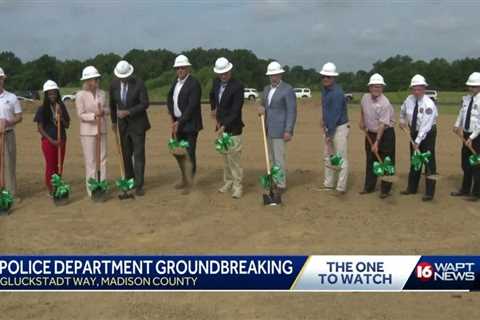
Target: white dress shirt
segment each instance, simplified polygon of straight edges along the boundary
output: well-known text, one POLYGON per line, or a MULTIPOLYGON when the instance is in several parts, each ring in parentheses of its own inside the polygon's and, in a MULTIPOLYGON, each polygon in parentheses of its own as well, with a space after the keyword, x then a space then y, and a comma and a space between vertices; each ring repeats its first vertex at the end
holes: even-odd
POLYGON ((271 100, 276 90, 280 84, 280 83, 275 86, 276 87, 273 86, 272 85, 268 93, 267 100, 268 104, 266 105, 269 106, 271 102, 271 100))
POLYGON ((470 125, 469 130, 465 130, 465 122, 468 109, 472 97, 471 95, 467 95, 462 98, 462 102, 461 107, 454 126, 457 128, 462 128, 466 132, 471 133, 469 137, 472 140, 476 138, 480 133, 480 94, 476 94, 473 101, 470 118, 470 125))
MULTIPOLYGON (((0 94, 0 119, 4 119, 10 122, 14 120, 16 114, 22 113, 21 105, 16 95, 5 90, 0 94)), ((7 126, 5 130, 9 130, 13 129, 13 126, 7 126)))
POLYGON ((418 99, 418 103, 417 124, 411 124, 417 98, 413 95, 409 95, 404 102, 401 107, 400 116, 400 123, 409 125, 412 131, 418 131, 417 135, 414 141, 417 145, 421 143, 425 138, 429 131, 431 130, 432 126, 436 124, 436 120, 438 116, 438 112, 435 104, 428 96, 424 95, 422 98, 418 99))
POLYGON ((182 115, 182 113, 178 105, 178 97, 181 90, 186 80, 188 79, 189 75, 188 75, 183 79, 178 79, 177 77, 177 82, 174 89, 173 94, 173 106, 174 114, 176 118, 180 118, 182 115))

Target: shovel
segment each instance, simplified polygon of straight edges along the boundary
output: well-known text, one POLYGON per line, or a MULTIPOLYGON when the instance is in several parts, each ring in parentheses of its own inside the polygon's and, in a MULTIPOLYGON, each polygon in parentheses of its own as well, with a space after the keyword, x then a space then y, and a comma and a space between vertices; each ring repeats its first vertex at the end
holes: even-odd
POLYGON ((121 177, 116 182, 117 187, 123 192, 117 196, 120 200, 133 199, 135 198, 133 194, 128 192, 134 187, 134 179, 128 179, 130 180, 125 179, 125 174, 123 158, 123 149, 120 140, 119 130, 118 119, 114 130, 116 145, 117 153, 120 159, 120 171, 121 177))
POLYGON ((262 128, 264 147, 266 163, 267 173, 267 179, 269 179, 269 184, 268 182, 269 188, 268 193, 263 193, 263 201, 264 205, 275 206, 281 204, 281 195, 279 192, 275 192, 275 184, 273 180, 270 164, 269 154, 267 140, 265 124, 265 116, 261 113, 260 118, 262 128))
POLYGON ((5 132, 4 130, 5 124, 3 120, 0 120, 2 122, 1 126, 3 127, 0 133, 0 215, 8 215, 11 208, 13 204, 13 197, 11 193, 5 188, 4 166, 5 132))
MULTIPOLYGON (((410 143, 412 146, 412 148, 415 144, 415 142, 413 140, 409 131, 407 131, 407 129, 403 127, 400 127, 402 131, 406 133, 409 138, 410 143)), ((437 174, 426 174, 426 179, 435 180, 439 180, 440 178, 441 177, 437 174)))
MULTIPOLYGON (((382 175, 381 178, 382 181, 393 183, 398 181, 398 177, 393 175, 382 175)), ((370 146, 371 148, 373 145, 373 143, 371 139, 366 130, 364 130, 365 135, 370 146)), ((382 165, 383 165, 383 161, 377 151, 373 153, 374 154, 378 162, 382 165)))
POLYGON ((59 105, 57 103, 55 116, 56 120, 57 130, 57 141, 60 141, 60 143, 57 147, 57 174, 52 175, 51 179, 54 187, 53 197, 54 204, 58 206, 64 205, 68 203, 70 191, 70 186, 65 183, 62 178, 63 172, 63 164, 61 152, 62 150, 61 142, 62 138, 61 136, 62 128, 61 115, 59 105))
MULTIPOLYGON (((90 179, 89 182, 92 187, 91 189, 92 199, 95 202, 104 202, 106 199, 106 192, 108 185, 106 181, 102 181, 101 178, 100 160, 101 154, 101 117, 96 117, 97 130, 96 139, 96 179, 90 179)), ((99 102, 98 107, 100 111, 101 105, 99 102)))

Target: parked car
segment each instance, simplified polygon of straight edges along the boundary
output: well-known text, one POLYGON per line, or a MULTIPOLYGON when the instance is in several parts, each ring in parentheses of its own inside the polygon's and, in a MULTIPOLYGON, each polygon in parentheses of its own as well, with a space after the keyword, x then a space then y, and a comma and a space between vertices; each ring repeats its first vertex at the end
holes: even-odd
POLYGON ((76 93, 75 91, 73 94, 67 95, 62 96, 62 102, 75 101, 76 93))
POLYGON ((16 91, 15 94, 18 98, 20 100, 28 100, 26 101, 38 100, 40 99, 40 95, 39 95, 38 91, 34 90, 24 90, 22 91, 16 91))
POLYGON ((311 92, 310 88, 295 88, 293 89, 297 98, 311 98, 311 92))
POLYGON ((425 94, 429 97, 435 102, 439 101, 438 100, 438 91, 436 90, 427 90, 426 89, 425 94))
POLYGON ((259 95, 256 89, 252 88, 245 88, 244 91, 244 99, 249 99, 247 100, 255 101, 259 96, 259 95))
POLYGON ((346 101, 349 102, 353 101, 353 93, 345 93, 344 96, 346 101))

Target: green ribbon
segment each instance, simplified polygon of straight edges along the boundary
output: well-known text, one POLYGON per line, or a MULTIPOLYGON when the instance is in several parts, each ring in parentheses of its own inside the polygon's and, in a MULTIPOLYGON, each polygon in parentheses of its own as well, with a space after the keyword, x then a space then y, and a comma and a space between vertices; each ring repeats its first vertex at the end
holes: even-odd
POLYGON ((188 141, 184 140, 179 140, 172 138, 170 138, 168 142, 168 148, 172 151, 176 149, 177 148, 185 148, 185 149, 189 147, 189 145, 188 141))
POLYGON ((373 173, 377 176, 391 176, 395 175, 395 168, 390 157, 388 155, 383 161, 383 163, 377 162, 379 161, 374 161, 373 166, 373 173))
POLYGON ((124 192, 126 192, 133 189, 134 187, 134 179, 132 178, 130 179, 120 178, 116 180, 116 184, 117 188, 124 192))
POLYGON ((108 190, 109 186, 108 181, 104 180, 99 180, 92 178, 91 177, 88 181, 88 187, 91 192, 95 192, 96 190, 100 190, 104 192, 108 190))
POLYGON ((473 154, 469 156, 468 161, 469 159, 469 163, 471 166, 475 166, 479 164, 480 164, 480 155, 477 155, 473 154))
POLYGON ((4 189, 0 192, 0 208, 4 209, 2 210, 7 210, 12 206, 13 202, 13 197, 11 193, 8 190, 4 189))
POLYGON ((418 151, 415 151, 412 156, 411 159, 411 165, 415 171, 420 171, 423 165, 424 164, 428 163, 431 157, 431 152, 429 151, 422 153, 418 151))
POLYGON ((267 190, 271 188, 272 186, 272 182, 276 183, 277 184, 284 180, 284 174, 280 167, 274 165, 271 169, 269 174, 262 175, 260 178, 260 183, 263 188, 267 190))
POLYGON ((60 175, 56 174, 51 175, 51 183, 54 188, 53 196, 57 199, 66 197, 71 191, 71 189, 70 185, 66 184, 65 182, 60 175))
POLYGON ((344 161, 342 157, 339 153, 335 153, 335 154, 330 155, 330 164, 333 166, 340 167, 343 163, 344 161))
POLYGON ((218 152, 222 153, 226 153, 227 152, 229 148, 233 147, 234 143, 233 138, 232 140, 232 135, 228 133, 223 133, 220 137, 215 140, 215 148, 218 152))

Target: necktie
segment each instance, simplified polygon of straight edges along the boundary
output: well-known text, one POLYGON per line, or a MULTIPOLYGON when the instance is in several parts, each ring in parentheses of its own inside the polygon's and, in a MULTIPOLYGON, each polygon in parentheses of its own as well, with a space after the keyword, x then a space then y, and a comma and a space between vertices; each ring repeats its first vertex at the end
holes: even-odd
POLYGON ((418 99, 416 99, 415 104, 414 110, 413 112, 411 126, 412 132, 417 131, 417 126, 418 108, 418 99))
POLYGON ((227 83, 222 82, 220 86, 219 94, 218 99, 219 103, 220 103, 223 93, 226 87, 227 83))
POLYGON ((465 131, 469 132, 470 127, 471 113, 474 97, 475 96, 472 96, 469 103, 466 115, 464 127, 465 131))
POLYGON ((121 97, 121 101, 124 106, 126 105, 126 98, 127 88, 126 84, 123 84, 122 88, 121 97))

